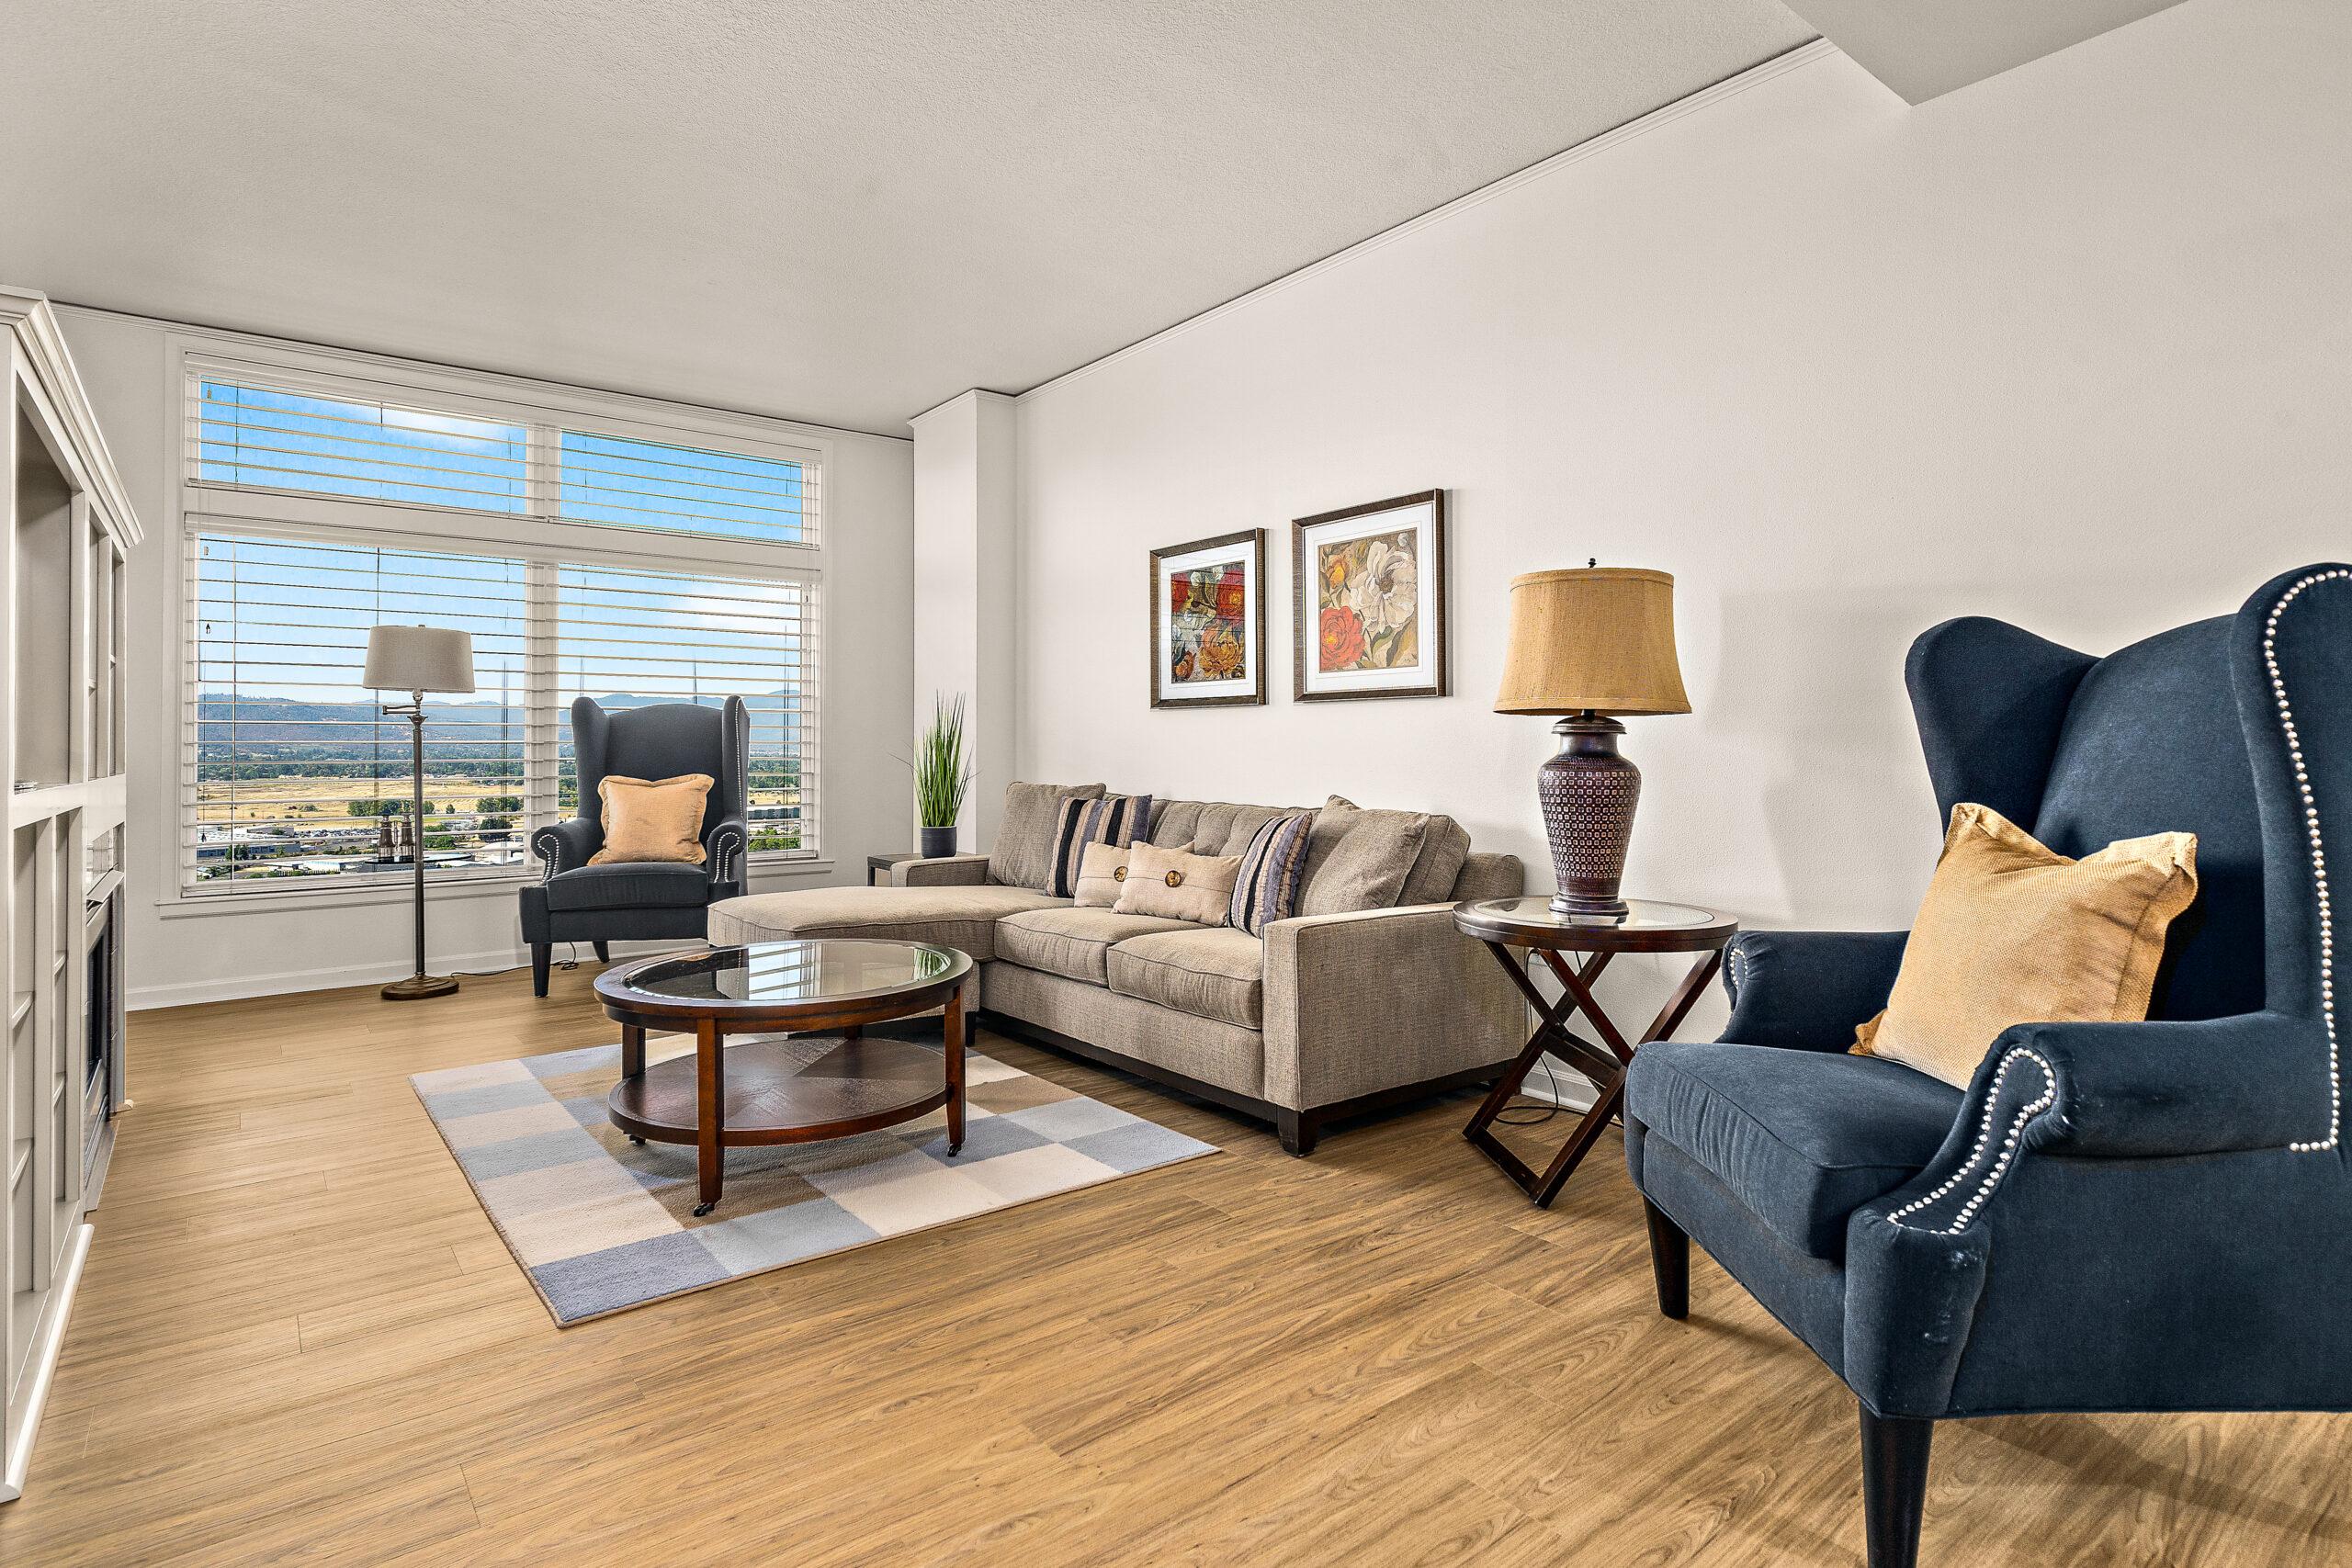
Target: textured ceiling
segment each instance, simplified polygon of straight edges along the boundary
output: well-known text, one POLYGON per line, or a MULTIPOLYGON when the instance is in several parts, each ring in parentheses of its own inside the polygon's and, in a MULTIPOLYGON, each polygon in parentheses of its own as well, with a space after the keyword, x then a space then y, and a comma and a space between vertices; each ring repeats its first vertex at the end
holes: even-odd
POLYGON ((1806 40, 1811 31, 1774 0, 19 0, 0 52, 0 280, 43 288, 62 300, 898 434, 908 417, 973 385, 1019 391, 1806 40))

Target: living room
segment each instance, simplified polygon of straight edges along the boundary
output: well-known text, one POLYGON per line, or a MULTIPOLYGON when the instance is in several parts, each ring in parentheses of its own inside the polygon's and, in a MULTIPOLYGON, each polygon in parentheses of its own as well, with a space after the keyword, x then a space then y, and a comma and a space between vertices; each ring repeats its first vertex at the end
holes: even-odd
POLYGON ((2352 838, 2351 12, 2321 0, 2153 0, 1928 8, 1867 0, 1240 6, 34 6, 0 56, 0 310, 15 400, 6 587, 14 844, 0 941, 13 965, 0 1562, 1057 1563, 2297 1564, 2352 1559, 2336 1476, 2352 1448, 2341 926, 2325 852, 2352 838))

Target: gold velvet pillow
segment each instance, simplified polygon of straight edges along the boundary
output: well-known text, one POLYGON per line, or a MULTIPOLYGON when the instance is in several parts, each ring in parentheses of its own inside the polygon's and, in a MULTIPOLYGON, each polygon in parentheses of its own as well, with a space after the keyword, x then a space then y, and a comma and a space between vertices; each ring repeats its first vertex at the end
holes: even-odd
MULTIPOLYGON (((1085 846, 1074 888, 1073 902, 1076 907, 1114 908, 1122 892, 1135 845, 1116 845, 1096 842, 1085 846)), ((1189 853, 1194 847, 1189 843, 1175 847, 1177 852, 1189 853)))
POLYGON ((1205 856, 1144 844, 1132 845, 1127 871, 1114 912, 1172 919, 1209 926, 1225 925, 1241 856, 1205 856))
POLYGON ((590 857, 589 863, 663 862, 701 864, 707 857, 699 838, 707 796, 715 781, 710 775, 695 773, 656 781, 609 775, 599 782, 605 844, 590 857))
POLYGON ((2034 1021, 2122 1021, 2144 1020, 2169 925, 2196 897, 2195 835, 2177 831, 2117 841, 2078 862, 2055 852, 1987 807, 1964 803, 1954 807, 1944 849, 1906 946, 1886 1010, 1859 1028, 1853 1053, 1881 1055, 1964 1089, 2004 1029, 2034 1021))

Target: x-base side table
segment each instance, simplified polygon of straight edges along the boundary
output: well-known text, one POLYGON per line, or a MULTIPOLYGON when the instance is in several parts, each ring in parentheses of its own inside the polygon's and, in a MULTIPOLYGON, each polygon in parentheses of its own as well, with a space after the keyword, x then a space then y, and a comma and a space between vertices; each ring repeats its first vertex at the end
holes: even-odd
POLYGON ((1538 1206, 1548 1207, 1616 1112, 1622 1100, 1625 1073, 1638 1047, 1671 1036, 1721 966, 1724 949, 1738 929, 1736 921, 1708 909, 1642 900, 1630 901, 1629 914, 1613 919, 1560 915, 1544 897, 1464 901, 1453 909, 1457 929, 1485 943, 1538 1015, 1540 1021, 1520 1055, 1493 1088, 1464 1130, 1464 1136, 1497 1164, 1538 1206), (1545 1170, 1538 1173, 1496 1138, 1489 1129, 1546 1052, 1559 1055, 1594 1083, 1598 1095, 1545 1170), (1631 1042, 1592 996, 1592 986, 1617 955, 1630 953, 1691 953, 1691 966, 1644 1034, 1631 1042), (1521 953, 1536 953, 1560 982, 1564 993, 1556 1002, 1545 998, 1528 976, 1521 953), (1580 1011, 1601 1041, 1589 1041, 1568 1027, 1580 1011))

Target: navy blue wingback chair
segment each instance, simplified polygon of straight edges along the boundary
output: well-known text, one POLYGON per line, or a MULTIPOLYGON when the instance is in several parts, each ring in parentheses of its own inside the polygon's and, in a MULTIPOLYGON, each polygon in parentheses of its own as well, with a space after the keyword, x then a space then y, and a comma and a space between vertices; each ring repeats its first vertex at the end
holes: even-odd
POLYGON ((1927 631, 1911 649, 1906 679, 1939 807, 1980 801, 2078 858, 2120 838, 2181 829, 2199 835, 2199 901, 2173 926, 2147 1022, 2018 1025, 1993 1041, 1966 1093, 1889 1061, 1845 1054, 1857 1025, 1886 1003, 1905 933, 1744 933, 1731 948, 1725 976, 1734 1009, 1721 1041, 1644 1046, 1629 1071, 1624 1104, 1628 1164, 1646 1204, 1661 1312, 1686 1314, 1688 1239, 1700 1244, 1853 1390, 1860 1402, 1869 1562, 1876 1568, 1914 1563, 1933 1421, 2023 1411, 2342 1410, 2352 1406, 2352 1187, 2343 1094, 2352 937, 2326 867, 2352 868, 2352 568, 2327 564, 2278 577, 2238 610, 2094 659, 1986 618, 1958 619, 1927 631))
POLYGON ((552 942, 590 941, 599 959, 608 958, 610 940, 703 938, 708 904, 744 892, 749 716, 742 699, 731 696, 721 706, 673 704, 608 712, 583 695, 571 707, 579 789, 578 815, 534 833, 532 850, 546 863, 543 880, 520 889, 522 931, 531 948, 536 995, 547 996, 552 942), (698 773, 713 777, 701 829, 705 863, 587 863, 604 842, 599 784, 607 775, 655 779, 698 773))

